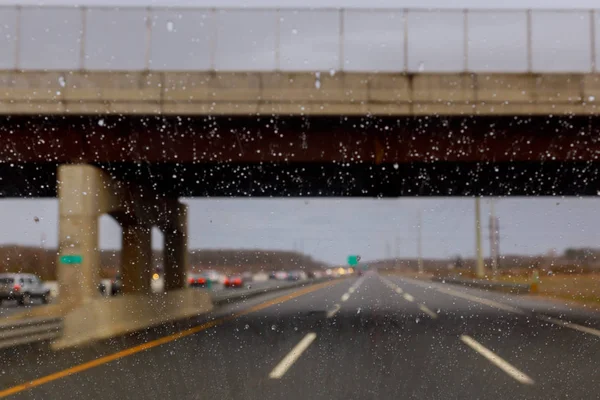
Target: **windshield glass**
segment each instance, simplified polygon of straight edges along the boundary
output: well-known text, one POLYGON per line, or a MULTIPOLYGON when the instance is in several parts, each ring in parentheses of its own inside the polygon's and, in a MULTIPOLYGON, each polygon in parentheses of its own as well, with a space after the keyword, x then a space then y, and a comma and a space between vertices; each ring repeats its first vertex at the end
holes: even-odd
POLYGON ((413 0, 226 0, 5 0, 0 5, 0 275, 0 398, 281 399, 591 399, 597 397, 600 329, 600 9, 592 0, 419 1, 413 0))

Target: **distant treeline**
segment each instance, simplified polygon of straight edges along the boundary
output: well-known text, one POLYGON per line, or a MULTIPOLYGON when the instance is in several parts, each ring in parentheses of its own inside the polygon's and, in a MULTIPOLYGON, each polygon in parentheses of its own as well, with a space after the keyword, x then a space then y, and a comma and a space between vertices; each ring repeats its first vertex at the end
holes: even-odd
MULTIPOLYGON (((298 252, 273 250, 259 250, 214 249, 216 250, 191 250, 189 256, 189 263, 192 270, 215 269, 230 273, 235 272, 250 271, 254 272, 263 271, 303 269, 312 270, 324 268, 326 264, 315 260, 309 256, 298 252)), ((14 246, 0 246, 0 272, 13 272, 34 273, 46 280, 56 279, 57 250, 14 245, 14 246)), ((100 274, 102 278, 112 278, 118 272, 120 264, 120 251, 112 250, 100 250, 100 257, 101 269, 100 274)), ((161 251, 153 251, 152 269, 160 270, 163 264, 163 255, 161 251)))
MULTIPOLYGON (((502 273, 518 273, 529 270, 551 271, 555 273, 577 273, 600 272, 600 250, 588 248, 568 248, 561 254, 553 254, 529 256, 523 255, 502 255, 498 261, 498 270, 502 273)), ((475 258, 463 258, 459 256, 445 259, 423 259, 423 267, 425 271, 440 274, 454 269, 464 271, 474 271, 476 263, 475 258)), ((418 259, 386 259, 371 262, 367 265, 382 269, 401 269, 413 271, 418 271, 418 259)), ((491 270, 492 265, 491 258, 484 258, 485 269, 491 270)))

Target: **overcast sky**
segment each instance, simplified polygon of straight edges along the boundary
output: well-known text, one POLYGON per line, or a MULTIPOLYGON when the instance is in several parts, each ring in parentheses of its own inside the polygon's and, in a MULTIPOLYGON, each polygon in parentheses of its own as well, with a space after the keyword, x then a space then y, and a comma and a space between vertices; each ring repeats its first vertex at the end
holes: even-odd
MULTIPOLYGON (((366 259, 377 259, 388 255, 417 256, 417 216, 419 208, 423 210, 423 254, 427 257, 444 257, 458 254, 469 256, 474 254, 473 199, 455 199, 343 200, 339 199, 259 200, 237 199, 223 200, 185 199, 190 206, 190 248, 236 248, 299 249, 328 262, 343 262, 348 254, 360 254, 366 259)), ((554 248, 561 250, 569 246, 600 246, 600 199, 555 198, 533 199, 512 198, 499 200, 496 207, 501 227, 501 253, 540 254, 554 248)), ((35 5, 145 5, 214 7, 321 7, 502 8, 590 8, 599 6, 598 0, 507 0, 503 1, 475 0, 454 1, 446 0, 369 0, 289 0, 285 1, 267 0, 244 1, 236 0, 153 1, 133 0, 43 0, 0 0, 0 5, 24 4, 35 5)), ((43 239, 47 248, 57 245, 57 202, 53 200, 12 200, 0 200, 0 244, 17 244, 39 245, 43 239)), ((119 228, 108 216, 101 219, 100 245, 104 248, 120 248, 119 228)), ((161 234, 154 234, 154 246, 161 247, 161 234)), ((488 205, 484 202, 484 227, 487 227, 488 205)))
POLYGON ((463 0, 344 0, 0 0, 0 4, 55 5, 99 5, 112 6, 125 5, 148 6, 148 5, 198 7, 277 7, 281 8, 290 7, 302 8, 311 7, 317 8, 330 7, 378 8, 480 8, 487 9, 492 8, 496 9, 551 8, 562 8, 566 9, 581 8, 596 8, 600 6, 597 0, 463 0))
MULTIPOLYGON (((348 254, 359 254, 368 260, 398 254, 410 257, 417 256, 417 217, 419 208, 423 210, 423 253, 425 257, 472 256, 475 248, 473 199, 408 198, 379 200, 373 199, 184 199, 190 208, 190 248, 250 248, 302 250, 322 260, 334 263, 343 262, 348 254)), ((560 251, 569 246, 585 246, 600 247, 600 198, 503 198, 496 201, 496 212, 501 221, 501 253, 539 254, 555 248, 560 251)), ((0 200, 0 219, 4 228, 0 231, 0 244, 14 243, 40 245, 44 234, 47 247, 57 246, 57 204, 56 200, 0 200)), ((100 245, 104 248, 120 248, 120 227, 106 215, 101 220, 100 245)), ((482 205, 485 251, 489 255, 488 234, 488 200, 483 200, 482 205)), ((153 238, 155 248, 161 248, 162 236, 155 230, 153 238)))

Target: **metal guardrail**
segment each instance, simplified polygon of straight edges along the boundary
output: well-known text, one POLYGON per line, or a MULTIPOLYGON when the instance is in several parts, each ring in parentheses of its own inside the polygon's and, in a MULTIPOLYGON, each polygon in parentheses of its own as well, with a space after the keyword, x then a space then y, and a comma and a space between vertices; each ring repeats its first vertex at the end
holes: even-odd
POLYGON ((17 321, 8 323, 0 324, 0 349, 26 344, 55 339, 61 335, 62 327, 62 319, 57 316, 52 318, 34 318, 21 321, 17 321))
POLYGON ((486 280, 470 279, 451 277, 434 277, 430 280, 437 282, 455 284, 482 289, 508 292, 518 294, 530 293, 531 289, 531 284, 523 284, 503 282, 495 282, 486 280))

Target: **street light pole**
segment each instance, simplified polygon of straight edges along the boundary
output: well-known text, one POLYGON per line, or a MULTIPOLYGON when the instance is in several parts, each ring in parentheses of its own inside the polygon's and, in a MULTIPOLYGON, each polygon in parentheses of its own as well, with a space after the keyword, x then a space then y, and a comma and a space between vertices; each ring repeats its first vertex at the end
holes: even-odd
POLYGON ((494 278, 497 276, 498 264, 497 244, 498 240, 497 225, 496 227, 497 222, 495 214, 494 205, 494 199, 492 198, 490 202, 490 251, 490 256, 491 262, 492 274, 494 278))

